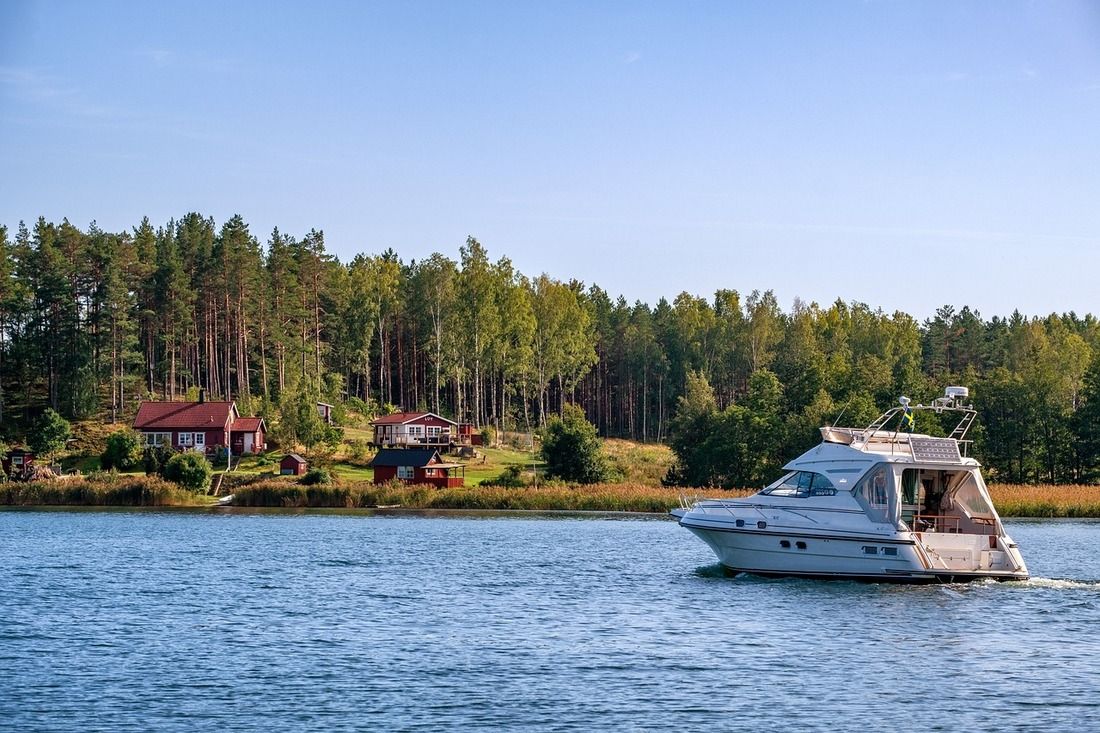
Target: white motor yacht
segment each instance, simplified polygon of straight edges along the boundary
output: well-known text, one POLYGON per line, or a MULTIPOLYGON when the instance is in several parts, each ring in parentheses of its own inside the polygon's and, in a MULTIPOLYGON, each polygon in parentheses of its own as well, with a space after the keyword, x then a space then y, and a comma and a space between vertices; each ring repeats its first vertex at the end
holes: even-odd
POLYGON ((711 499, 687 502, 670 513, 708 545, 722 564, 733 571, 765 575, 909 582, 958 582, 981 578, 1024 580, 1029 574, 1017 545, 1006 532, 994 508, 978 462, 967 455, 970 442, 965 437, 976 416, 973 406, 961 404, 970 396, 966 387, 950 387, 930 405, 910 405, 906 397, 864 429, 821 427, 823 442, 786 465, 781 478, 752 496, 740 499, 711 499), (949 437, 935 437, 902 431, 915 420, 914 412, 956 413, 960 421, 949 437))

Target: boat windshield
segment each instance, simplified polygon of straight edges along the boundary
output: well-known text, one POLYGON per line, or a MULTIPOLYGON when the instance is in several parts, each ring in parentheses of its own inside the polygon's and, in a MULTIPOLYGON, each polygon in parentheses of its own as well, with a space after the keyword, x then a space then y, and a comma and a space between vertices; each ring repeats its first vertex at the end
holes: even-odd
POLYGON ((778 481, 764 489, 761 493, 767 495, 803 498, 813 496, 829 496, 837 494, 837 490, 824 474, 805 471, 796 471, 787 474, 778 481))

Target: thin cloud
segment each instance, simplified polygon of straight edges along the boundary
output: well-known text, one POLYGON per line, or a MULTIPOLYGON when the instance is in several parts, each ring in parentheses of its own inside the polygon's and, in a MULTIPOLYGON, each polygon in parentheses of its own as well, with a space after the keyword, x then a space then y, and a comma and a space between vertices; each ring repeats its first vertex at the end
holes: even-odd
POLYGON ((642 58, 642 53, 635 51, 631 51, 626 54, 623 58, 623 63, 628 64, 632 64, 636 62, 642 58))
POLYGON ((66 83, 57 77, 32 68, 18 67, 0 67, 0 85, 6 88, 16 101, 29 105, 35 105, 48 108, 53 112, 73 117, 104 119, 118 116, 118 110, 91 99, 78 87, 66 83))
POLYGON ((217 57, 199 53, 182 53, 169 48, 142 45, 134 50, 135 55, 149 64, 160 69, 176 69, 186 71, 219 74, 236 72, 241 65, 235 60, 223 57, 217 57))

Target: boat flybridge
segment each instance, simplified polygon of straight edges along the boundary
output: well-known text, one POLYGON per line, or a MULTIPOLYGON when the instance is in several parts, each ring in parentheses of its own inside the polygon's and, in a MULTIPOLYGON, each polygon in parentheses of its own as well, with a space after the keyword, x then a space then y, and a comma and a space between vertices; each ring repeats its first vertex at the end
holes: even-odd
POLYGON ((977 414, 972 406, 962 404, 970 396, 966 387, 950 387, 930 405, 911 405, 906 397, 865 428, 821 427, 822 443, 786 465, 784 476, 752 496, 741 499, 685 501, 670 513, 708 545, 723 565, 734 571, 768 575, 912 582, 957 582, 981 578, 1027 580, 1028 572, 1016 543, 1008 536, 994 508, 978 462, 967 455, 970 443, 965 437, 977 414), (961 419, 948 438, 904 432, 914 421, 914 410, 957 414, 961 419))

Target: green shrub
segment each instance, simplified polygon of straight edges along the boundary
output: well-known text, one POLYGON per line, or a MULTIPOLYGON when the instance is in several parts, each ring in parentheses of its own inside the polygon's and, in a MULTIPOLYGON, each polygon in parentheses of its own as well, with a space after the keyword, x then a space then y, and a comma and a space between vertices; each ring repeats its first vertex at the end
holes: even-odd
POLYGON ((62 450, 71 435, 71 427, 69 422, 52 409, 47 409, 36 422, 28 438, 28 444, 31 450, 40 455, 47 457, 62 450))
POLYGON ((597 435, 596 428, 586 418, 582 409, 576 405, 565 404, 562 418, 553 417, 543 431, 541 455, 546 464, 548 477, 586 484, 605 482, 612 474, 597 435))
POLYGON ((494 444, 496 436, 496 432, 494 428, 490 426, 483 426, 479 432, 484 446, 489 447, 494 444))
POLYGON ((146 447, 143 454, 143 464, 146 475, 158 475, 163 476, 165 467, 170 458, 175 455, 175 451, 167 446, 162 445, 146 447))
POLYGON ((164 472, 165 478, 176 483, 182 487, 194 491, 206 491, 211 484, 212 472, 211 465, 202 454, 192 451, 188 451, 171 456, 165 465, 164 472))
POLYGON ((517 465, 510 465, 500 475, 490 481, 486 482, 487 484, 500 487, 513 488, 520 488, 527 485, 522 476, 522 468, 517 465))
POLYGON ((132 429, 122 429, 108 436, 105 449, 100 458, 101 467, 106 470, 130 471, 142 464, 144 449, 142 436, 132 429))
POLYGON ((369 448, 366 441, 359 439, 352 439, 348 445, 348 456, 350 461, 358 465, 364 462, 369 454, 369 448))
POLYGON ((329 470, 322 468, 312 468, 304 475, 300 481, 301 485, 328 485, 334 483, 334 476, 329 470))

